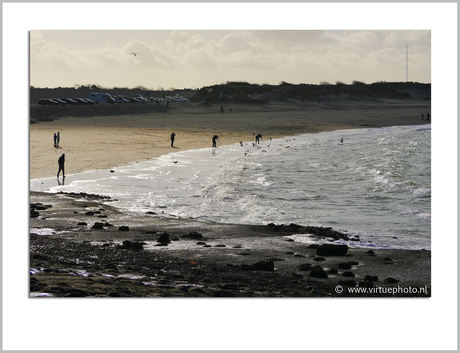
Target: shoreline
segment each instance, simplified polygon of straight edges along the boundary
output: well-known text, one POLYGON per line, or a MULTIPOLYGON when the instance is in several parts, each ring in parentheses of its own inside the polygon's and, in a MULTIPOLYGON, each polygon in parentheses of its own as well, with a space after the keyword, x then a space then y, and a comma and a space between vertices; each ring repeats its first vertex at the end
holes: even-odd
POLYGON ((347 246, 346 253, 324 255, 318 248, 327 240, 342 239, 347 235, 329 228, 288 225, 258 225, 226 224, 160 216, 152 212, 132 214, 112 206, 110 200, 100 195, 35 192, 30 189, 30 180, 53 177, 57 171, 57 159, 62 153, 66 153, 66 175, 101 169, 106 170, 155 158, 168 153, 210 147, 212 134, 219 134, 222 145, 231 145, 254 138, 253 131, 261 132, 264 137, 280 138, 327 131, 427 124, 419 116, 431 110, 428 102, 389 101, 372 104, 335 102, 318 106, 274 104, 259 106, 244 104, 235 105, 232 113, 221 114, 216 106, 192 105, 177 107, 166 112, 134 115, 114 116, 62 117, 57 120, 30 125, 29 223, 30 269, 30 297, 322 297, 431 297, 431 250, 369 249, 347 246), (304 244, 288 237, 301 233, 315 234, 319 241, 314 244, 304 244), (61 132, 61 149, 52 146, 53 132, 61 132), (169 136, 173 130, 176 134, 175 149, 170 146, 169 136), (425 288, 418 292, 410 292, 410 288, 425 288))
POLYGON ((270 225, 263 226, 227 224, 180 219, 163 218, 151 213, 129 215, 107 204, 102 204, 103 196, 83 194, 49 194, 31 192, 31 210, 37 214, 30 218, 30 297, 59 297, 66 296, 95 297, 217 297, 356 297, 393 296, 431 297, 431 251, 421 250, 378 249, 373 250, 347 247, 347 253, 326 255, 319 252, 317 244, 305 244, 288 239, 290 235, 301 232, 315 233, 319 240, 339 238, 345 235, 323 227, 304 227, 296 225, 270 225), (38 228, 47 231, 48 235, 38 233, 38 228), (415 287, 424 292, 414 292, 415 287))
MULTIPOLYGON (((112 166, 104 169, 100 168, 101 169, 107 171, 111 169, 115 169, 125 167, 157 158, 167 155, 181 152, 185 152, 195 150, 212 149, 212 147, 196 147, 177 151, 165 151, 161 154, 153 156, 144 160, 136 160, 112 166)), ((366 129, 379 129, 384 127, 367 127, 355 128, 347 128, 349 129, 340 128, 328 130, 324 130, 315 132, 302 133, 293 135, 278 136, 273 140, 277 139, 292 138, 299 136, 311 134, 316 134, 337 131, 357 130, 366 129)), ((86 169, 78 173, 66 174, 67 175, 73 175, 88 172, 95 172, 100 169, 86 169)), ((415 126, 419 126, 419 125, 397 125, 395 126, 385 126, 388 127, 396 127, 415 126)), ((41 179, 45 179, 52 178, 52 176, 47 176, 49 177, 31 178, 29 180, 41 179)), ((223 145, 218 146, 220 147, 226 147, 236 145, 239 143, 233 143, 235 144, 223 145)), ((243 144, 249 144, 253 142, 247 141, 243 141, 242 140, 243 144)), ((431 121, 430 123, 422 124, 420 126, 431 125, 431 121)))
POLYGON ((307 108, 298 104, 287 107, 283 104, 273 104, 262 107, 243 104, 237 105, 232 113, 217 113, 217 107, 197 105, 180 106, 163 113, 156 113, 133 115, 82 117, 62 117, 55 121, 43 122, 30 125, 30 153, 29 157, 30 169, 29 179, 52 177, 57 173, 57 160, 62 153, 66 153, 66 173, 73 174, 88 170, 107 169, 151 159, 171 152, 170 137, 171 132, 176 132, 175 151, 179 151, 210 147, 212 135, 217 134, 223 146, 254 139, 253 131, 261 132, 264 137, 280 138, 310 133, 314 133, 346 129, 369 128, 426 124, 427 120, 421 120, 420 114, 431 109, 430 104, 423 102, 412 102, 406 103, 390 101, 364 108, 340 103, 332 103, 324 107, 307 108), (53 133, 59 131, 61 135, 60 148, 53 148, 53 133))

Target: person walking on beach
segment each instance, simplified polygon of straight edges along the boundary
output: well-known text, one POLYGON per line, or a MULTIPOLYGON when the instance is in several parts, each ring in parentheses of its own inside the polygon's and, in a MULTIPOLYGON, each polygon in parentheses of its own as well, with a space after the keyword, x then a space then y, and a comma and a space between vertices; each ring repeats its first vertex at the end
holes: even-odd
POLYGON ((57 132, 57 134, 56 139, 57 137, 57 142, 56 146, 59 147, 60 137, 60 132, 57 132))
POLYGON ((214 135, 212 139, 212 147, 217 147, 216 143, 218 139, 219 136, 218 135, 214 135))
POLYGON ((430 113, 427 113, 427 120, 430 120, 430 113))
POLYGON ((54 146, 56 149, 57 145, 57 136, 55 132, 54 134, 54 146))
POLYGON ((424 114, 423 113, 421 114, 422 120, 424 120, 424 114))
POLYGON ((171 135, 171 147, 175 147, 173 145, 174 143, 175 137, 176 133, 175 135, 174 131, 171 135))
POLYGON ((59 169, 57 174, 57 178, 59 178, 59 175, 62 169, 63 178, 65 178, 64 166, 65 160, 65 154, 62 154, 62 155, 58 160, 59 169))
POLYGON ((259 144, 260 144, 260 138, 262 138, 262 136, 260 133, 256 135, 255 140, 256 138, 256 143, 259 144))

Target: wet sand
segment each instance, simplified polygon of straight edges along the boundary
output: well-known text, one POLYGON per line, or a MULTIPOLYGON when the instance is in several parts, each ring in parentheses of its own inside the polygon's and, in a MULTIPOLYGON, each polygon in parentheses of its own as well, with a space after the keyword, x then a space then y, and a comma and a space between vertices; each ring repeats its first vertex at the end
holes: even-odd
POLYGON ((277 226, 273 225, 259 226, 214 223, 162 217, 156 213, 126 214, 109 205, 111 201, 96 195, 78 194, 48 194, 31 192, 31 209, 35 212, 30 220, 30 297, 52 296, 107 297, 280 297, 355 297, 392 296, 431 297, 431 251, 421 251, 348 248, 345 255, 318 255, 318 245, 346 235, 324 228, 291 225, 277 226), (316 234, 311 244, 296 243, 289 235, 298 234, 316 234), (166 236, 169 241, 161 240, 166 236))

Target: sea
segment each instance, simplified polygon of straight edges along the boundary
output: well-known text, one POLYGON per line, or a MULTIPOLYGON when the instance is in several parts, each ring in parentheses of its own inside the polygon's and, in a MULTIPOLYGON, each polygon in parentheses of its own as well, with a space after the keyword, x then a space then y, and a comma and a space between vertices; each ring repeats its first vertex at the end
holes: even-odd
MULTIPOLYGON (((30 191, 90 193, 109 196, 116 201, 109 203, 131 213, 155 212, 163 217, 169 217, 238 224, 266 225, 270 223, 328 227, 344 232, 357 239, 349 244, 356 247, 410 249, 431 249, 431 124, 423 125, 341 130, 273 139, 261 130, 263 137, 259 144, 248 142, 175 152, 148 160, 106 170, 99 170, 67 175, 64 185, 59 185, 56 178, 32 179, 30 183, 30 191)), ((307 234, 293 235, 294 240, 308 243, 312 238, 307 234)), ((65 169, 72 169, 68 161, 65 169)))

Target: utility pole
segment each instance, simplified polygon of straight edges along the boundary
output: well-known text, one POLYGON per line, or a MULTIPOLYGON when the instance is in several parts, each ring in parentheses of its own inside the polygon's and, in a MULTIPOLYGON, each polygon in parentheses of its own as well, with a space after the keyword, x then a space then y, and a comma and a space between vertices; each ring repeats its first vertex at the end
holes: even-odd
POLYGON ((406 43, 406 84, 408 81, 408 46, 406 43))

